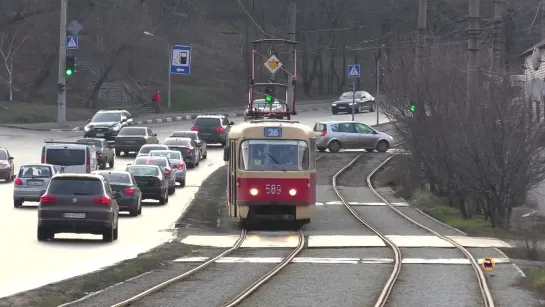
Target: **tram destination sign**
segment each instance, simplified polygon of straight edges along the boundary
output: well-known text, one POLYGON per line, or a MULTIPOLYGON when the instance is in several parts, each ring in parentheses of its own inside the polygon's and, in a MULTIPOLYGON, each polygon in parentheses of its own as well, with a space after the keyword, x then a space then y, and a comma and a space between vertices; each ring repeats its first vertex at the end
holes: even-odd
POLYGON ((278 127, 268 127, 264 128, 264 137, 282 137, 282 128, 278 127))

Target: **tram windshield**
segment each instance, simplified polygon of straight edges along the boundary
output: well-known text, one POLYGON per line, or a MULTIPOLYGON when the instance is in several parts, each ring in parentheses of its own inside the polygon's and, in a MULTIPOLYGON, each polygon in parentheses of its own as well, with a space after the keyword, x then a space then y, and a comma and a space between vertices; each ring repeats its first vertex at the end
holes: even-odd
POLYGON ((300 171, 309 169, 309 151, 307 142, 298 140, 247 140, 242 142, 241 146, 240 163, 240 169, 252 171, 300 171))

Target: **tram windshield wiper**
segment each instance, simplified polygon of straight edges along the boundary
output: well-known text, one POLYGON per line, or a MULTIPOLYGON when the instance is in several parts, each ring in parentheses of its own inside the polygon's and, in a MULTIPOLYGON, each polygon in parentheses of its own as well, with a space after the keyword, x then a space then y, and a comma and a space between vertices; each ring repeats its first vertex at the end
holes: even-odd
MULTIPOLYGON (((281 164, 271 155, 269 155, 271 154, 267 152, 266 154, 277 164, 279 165, 283 165, 281 164)), ((284 172, 285 172, 287 171, 283 168, 280 169, 284 172)))

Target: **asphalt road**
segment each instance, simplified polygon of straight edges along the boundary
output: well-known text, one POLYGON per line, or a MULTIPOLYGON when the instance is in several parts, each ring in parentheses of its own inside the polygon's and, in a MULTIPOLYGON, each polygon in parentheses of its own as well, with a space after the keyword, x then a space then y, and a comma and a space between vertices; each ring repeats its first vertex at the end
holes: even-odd
MULTIPOLYGON (((0 208, 2 219, 0 226, 0 245, 3 251, 0 256, 0 297, 35 288, 50 283, 97 270, 125 259, 129 259, 158 245, 172 238, 173 223, 185 210, 201 184, 206 177, 224 163, 222 149, 210 146, 208 157, 198 168, 189 171, 187 178, 187 186, 176 191, 166 206, 159 206, 152 202, 145 204, 142 215, 135 218, 121 217, 119 241, 107 244, 102 243, 99 236, 88 235, 62 234, 57 236, 58 240, 51 242, 37 242, 36 236, 37 217, 35 203, 25 203, 25 207, 18 209, 13 208, 12 194, 13 188, 11 183, 0 183, 0 198, 3 204, 0 208)), ((0 128, 0 142, 15 158, 16 168, 22 164, 39 162, 44 138, 64 139, 72 141, 81 136, 81 132, 45 132, 0 128)), ((350 120, 352 115, 340 115, 334 116, 328 112, 308 112, 297 116, 297 120, 312 127, 317 120, 350 120)), ((179 122, 149 125, 162 139, 174 130, 189 129, 192 121, 179 122)), ((376 123, 376 113, 356 114, 356 120, 372 125, 376 123)), ((133 159, 122 156, 117 159, 115 169, 121 169, 133 159)), ((237 123, 243 118, 230 118, 237 123)), ((385 118, 381 116, 381 123, 386 122, 385 118)))

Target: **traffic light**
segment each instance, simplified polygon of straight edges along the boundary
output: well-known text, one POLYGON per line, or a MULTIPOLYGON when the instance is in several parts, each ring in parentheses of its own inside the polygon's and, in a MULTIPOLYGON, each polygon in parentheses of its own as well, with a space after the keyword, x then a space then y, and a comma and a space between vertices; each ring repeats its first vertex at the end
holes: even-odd
POLYGON ((410 112, 414 113, 416 109, 416 108, 414 104, 410 104, 409 109, 410 112))
POLYGON ((265 101, 269 103, 273 102, 274 98, 273 100, 273 93, 272 89, 268 88, 266 88, 265 91, 265 101))
POLYGON ((76 62, 75 64, 76 58, 73 56, 67 56, 66 59, 66 63, 65 74, 68 76, 72 76, 75 72, 76 62))

